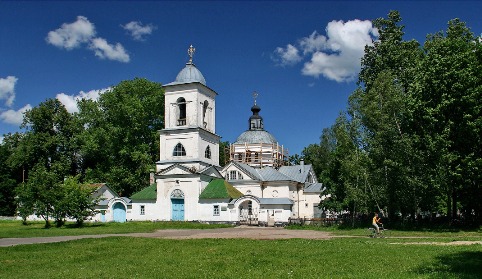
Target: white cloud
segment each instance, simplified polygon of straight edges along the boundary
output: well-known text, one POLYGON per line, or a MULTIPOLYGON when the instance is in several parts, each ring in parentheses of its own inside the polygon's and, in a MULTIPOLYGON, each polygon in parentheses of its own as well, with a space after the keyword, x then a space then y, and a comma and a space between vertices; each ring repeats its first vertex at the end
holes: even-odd
POLYGON ((95 26, 85 16, 78 16, 76 21, 72 23, 63 23, 62 26, 54 31, 49 32, 46 38, 47 42, 55 46, 69 50, 83 46, 87 47, 93 51, 98 58, 112 60, 123 62, 129 62, 130 58, 123 46, 119 43, 112 45, 107 42, 104 38, 95 37, 96 33, 95 26))
POLYGON ((91 41, 90 48, 94 51, 96 56, 100 57, 101 59, 105 59, 114 60, 126 63, 130 61, 130 58, 123 46, 119 43, 112 45, 108 43, 105 39, 101 38, 95 38, 91 41))
POLYGON ((142 26, 142 23, 137 21, 131 21, 125 25, 121 25, 125 30, 129 32, 130 36, 132 36, 134 40, 142 41, 143 40, 145 35, 150 35, 157 27, 151 24, 149 24, 142 26))
POLYGON ((13 102, 15 98, 15 87, 16 83, 19 79, 14 76, 8 76, 5 78, 0 78, 0 100, 5 100, 5 105, 9 107, 12 106, 13 102))
POLYGON ((80 91, 78 95, 68 95, 64 93, 60 93, 56 95, 56 98, 66 107, 67 111, 71 113, 78 112, 79 110, 77 106, 77 101, 81 100, 82 99, 89 99, 97 101, 100 95, 104 93, 105 92, 110 90, 110 88, 105 88, 107 89, 93 90, 87 92, 81 91, 80 91))
POLYGON ((28 110, 32 109, 31 105, 27 104, 22 108, 17 111, 13 110, 9 110, 1 112, 0 113, 0 119, 1 121, 9 124, 20 125, 23 121, 23 117, 25 112, 28 110))
POLYGON ((354 79, 358 73, 361 65, 360 61, 364 54, 364 49, 366 45, 372 45, 372 40, 378 36, 378 31, 373 26, 371 21, 351 20, 346 22, 340 21, 333 21, 329 22, 326 28, 326 36, 321 35, 315 30, 311 35, 300 40, 297 47, 289 44, 286 49, 278 48, 274 52, 280 57, 281 62, 287 61, 283 65, 293 64, 300 61, 307 57, 302 70, 303 75, 310 76, 318 78, 321 75, 331 80, 339 82, 349 81, 354 79), (303 53, 303 57, 299 56, 299 52, 303 53), (289 52, 294 55, 288 55, 289 52))
POLYGON ((76 21, 72 23, 63 23, 62 26, 54 31, 49 32, 46 39, 48 43, 49 43, 60 48, 64 48, 68 50, 78 47, 83 43, 87 43, 94 37, 96 33, 94 24, 89 21, 86 17, 82 16, 78 16, 76 21))
POLYGON ((327 38, 324 36, 318 34, 316 30, 308 37, 304 37, 306 38, 301 39, 299 44, 300 46, 303 50, 303 54, 311 53, 312 52, 319 51, 326 48, 325 47, 327 38))
POLYGON ((302 60, 302 58, 299 54, 299 50, 294 46, 290 44, 289 44, 285 47, 287 48, 278 47, 276 48, 275 53, 279 57, 278 62, 282 65, 292 65, 302 60))

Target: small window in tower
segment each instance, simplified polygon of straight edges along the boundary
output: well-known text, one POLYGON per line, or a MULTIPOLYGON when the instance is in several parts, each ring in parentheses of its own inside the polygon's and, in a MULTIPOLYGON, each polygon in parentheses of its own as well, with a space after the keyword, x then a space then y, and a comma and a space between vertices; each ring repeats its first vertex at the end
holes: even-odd
POLYGON ((186 152, 184 146, 180 143, 178 143, 175 147, 173 151, 173 156, 186 156, 186 152))
POLYGON ((211 159, 211 153, 210 146, 207 146, 205 152, 205 158, 211 159))
POLYGON ((207 120, 208 122, 207 116, 207 112, 209 104, 207 100, 205 100, 203 104, 203 127, 206 128, 207 128, 207 120))
POLYGON ((177 99, 177 125, 180 126, 186 125, 186 101, 183 97, 177 99))

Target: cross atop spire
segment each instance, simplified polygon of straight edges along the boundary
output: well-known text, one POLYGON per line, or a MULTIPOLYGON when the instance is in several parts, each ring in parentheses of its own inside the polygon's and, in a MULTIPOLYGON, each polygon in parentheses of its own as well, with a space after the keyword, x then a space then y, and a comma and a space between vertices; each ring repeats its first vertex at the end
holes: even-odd
POLYGON ((256 100, 259 94, 258 94, 255 90, 252 94, 254 101, 254 105, 256 105, 256 100))
POLYGON ((190 46, 187 52, 188 52, 189 58, 190 56, 189 60, 189 63, 192 64, 194 54, 196 50, 191 44, 190 46))

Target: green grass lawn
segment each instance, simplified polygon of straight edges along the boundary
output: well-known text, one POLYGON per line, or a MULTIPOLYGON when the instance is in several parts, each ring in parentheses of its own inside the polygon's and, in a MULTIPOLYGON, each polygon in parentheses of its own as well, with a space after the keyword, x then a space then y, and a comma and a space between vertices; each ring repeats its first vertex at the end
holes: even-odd
MULTIPOLYGON (((481 230, 452 232, 392 231, 389 239, 374 239, 367 237, 367 229, 340 230, 335 228, 289 227, 293 229, 316 229, 328 231, 337 236, 349 236, 323 240, 290 239, 286 240, 213 239, 178 240, 125 237, 113 237, 97 239, 85 239, 56 243, 22 245, 10 247, 0 247, 0 278, 114 278, 118 277, 133 278, 467 278, 482 278, 482 244, 463 246, 414 245, 405 242, 449 242, 455 240, 482 240, 481 230)), ((25 227, 18 221, 0 221, 0 237, 24 237, 70 235, 145 232, 161 229, 205 228, 226 227, 186 222, 144 222, 112 223, 87 223, 83 228, 76 228, 70 225, 60 228, 43 229, 43 223, 33 223, 25 227)))
POLYGON ((99 239, 85 239, 59 243, 23 245, 19 246, 0 248, 0 278, 113 278, 117 277, 130 278, 482 278, 482 245, 456 246, 410 245, 392 244, 395 239, 337 238, 329 240, 307 240, 301 239, 279 240, 219 239, 184 240, 175 240, 125 237, 112 237, 99 239))
POLYGON ((212 225, 189 222, 135 222, 117 223, 113 222, 105 223, 86 223, 81 227, 76 227, 74 223, 68 223, 62 227, 58 228, 54 227, 47 229, 44 228, 44 222, 31 222, 27 225, 22 225, 21 221, 0 221, 0 238, 12 238, 35 237, 62 236, 80 235, 101 234, 119 234, 141 232, 151 232, 162 229, 201 229, 227 227, 232 227, 229 225, 212 225))

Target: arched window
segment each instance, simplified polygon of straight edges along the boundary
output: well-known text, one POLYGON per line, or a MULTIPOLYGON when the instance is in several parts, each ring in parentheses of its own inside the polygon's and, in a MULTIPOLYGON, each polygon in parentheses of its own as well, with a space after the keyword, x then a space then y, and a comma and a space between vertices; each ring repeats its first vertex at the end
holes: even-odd
POLYGON ((208 121, 206 116, 209 104, 207 100, 205 100, 203 104, 203 127, 206 128, 207 128, 207 123, 208 121))
POLYGON ((177 125, 180 126, 186 125, 186 100, 182 97, 181 97, 177 99, 177 125))
POLYGON ((205 150, 205 158, 211 159, 211 153, 210 146, 207 146, 205 150))
POLYGON ((186 156, 186 152, 184 146, 180 143, 178 143, 175 147, 173 151, 173 156, 186 156))

